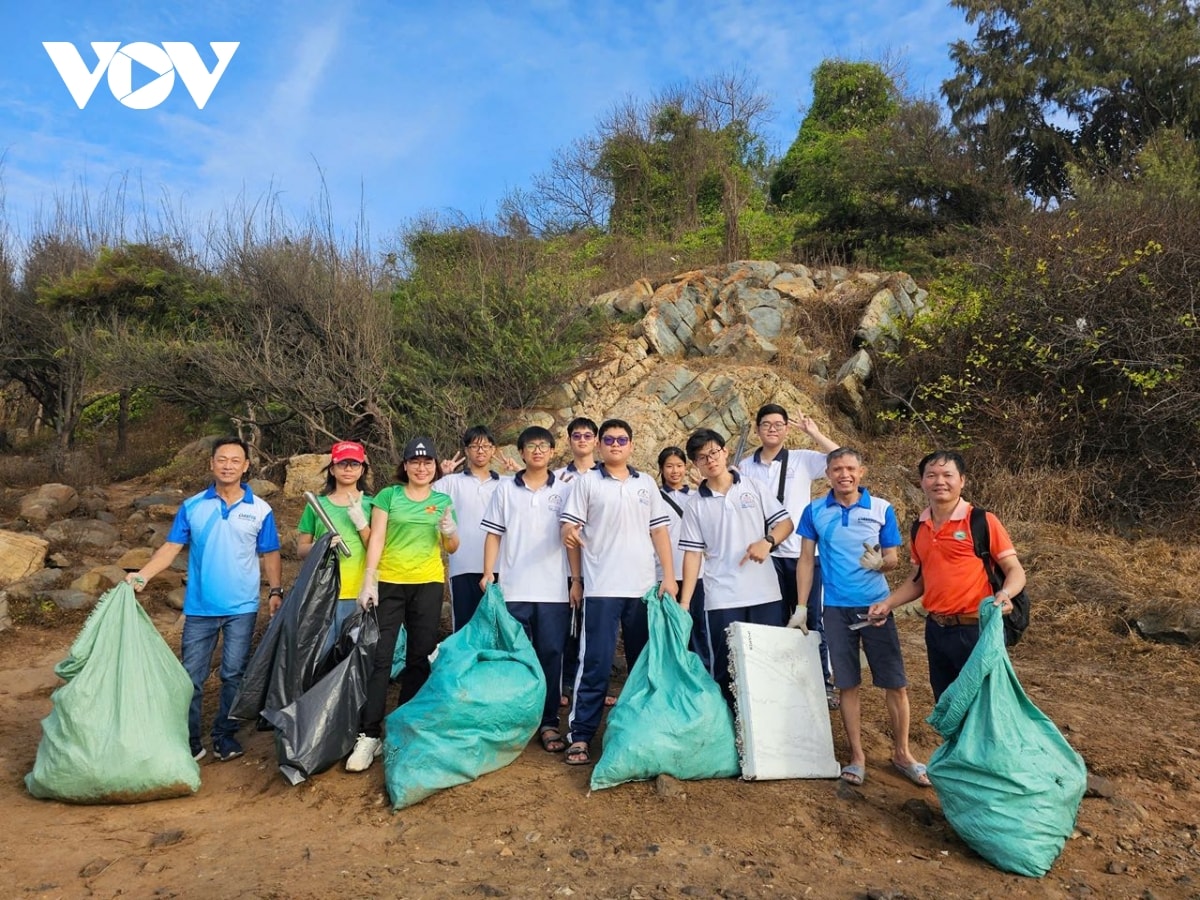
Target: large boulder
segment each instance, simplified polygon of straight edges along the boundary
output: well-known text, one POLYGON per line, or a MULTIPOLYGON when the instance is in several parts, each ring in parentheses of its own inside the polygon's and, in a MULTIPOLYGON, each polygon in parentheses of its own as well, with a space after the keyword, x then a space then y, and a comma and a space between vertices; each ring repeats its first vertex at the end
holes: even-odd
POLYGON ((44 484, 21 499, 19 506, 19 512, 21 517, 32 523, 42 524, 67 517, 79 507, 80 498, 76 490, 68 485, 57 483, 44 484))
POLYGON ((49 541, 96 549, 109 549, 118 542, 120 535, 116 527, 108 523, 92 519, 70 519, 54 523, 45 529, 44 535, 49 541))
POLYGON ((45 561, 49 545, 47 541, 34 535, 0 530, 0 587, 16 582, 42 569, 45 561))
POLYGON ((9 597, 16 600, 29 600, 59 586, 63 580, 65 575, 64 570, 55 568, 43 568, 7 586, 5 590, 9 597))
POLYGON ((287 463, 283 497, 292 498, 301 496, 307 491, 319 492, 325 483, 326 471, 329 461, 329 453, 315 453, 311 454, 301 454, 290 457, 287 463))
POLYGON ((1189 645, 1200 644, 1200 610, 1193 606, 1181 604, 1165 604, 1160 608, 1152 609, 1142 614, 1135 623, 1140 634, 1146 639, 1161 642, 1189 645))
POLYGON ((117 565, 95 567, 77 578, 70 584, 70 588, 90 594, 101 594, 123 581, 126 574, 125 570, 117 565))

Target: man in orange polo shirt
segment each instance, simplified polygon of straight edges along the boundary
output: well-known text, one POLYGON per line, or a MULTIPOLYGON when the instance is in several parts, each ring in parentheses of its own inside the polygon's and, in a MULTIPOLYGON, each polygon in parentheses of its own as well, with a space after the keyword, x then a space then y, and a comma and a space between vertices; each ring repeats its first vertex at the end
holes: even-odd
MULTIPOLYGON (((925 629, 930 681, 936 701, 960 673, 979 638, 979 603, 993 593, 982 561, 975 553, 969 522, 971 505, 961 498, 965 480, 965 463, 960 454, 952 451, 935 451, 922 458, 918 467, 923 491, 930 505, 921 513, 918 530, 911 550, 911 561, 916 567, 912 575, 882 601, 869 607, 868 615, 873 624, 884 625, 891 610, 920 598, 928 614, 925 629)), ((1003 585, 995 593, 995 601, 1006 615, 1012 611, 1011 597, 1023 589, 1027 579, 1005 528, 991 512, 987 512, 991 556, 1004 575, 1003 585)))

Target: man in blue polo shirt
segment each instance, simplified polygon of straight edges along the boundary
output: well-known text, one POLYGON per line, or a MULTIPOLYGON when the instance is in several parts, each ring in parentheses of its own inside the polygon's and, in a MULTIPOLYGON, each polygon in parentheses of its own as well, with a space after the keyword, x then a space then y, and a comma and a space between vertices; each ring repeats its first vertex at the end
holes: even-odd
POLYGON ((191 750, 197 761, 206 754, 200 738, 202 697, 218 635, 222 640, 220 705, 212 730, 213 751, 219 760, 228 761, 244 754, 235 736, 239 724, 228 716, 251 655, 251 642, 259 604, 260 564, 269 586, 269 610, 273 616, 283 599, 280 545, 272 508, 243 482, 250 465, 248 444, 236 437, 222 437, 214 443, 211 464, 214 482, 205 490, 183 501, 166 540, 141 570, 125 578, 139 592, 149 580, 168 567, 185 545, 189 548, 184 627, 181 643, 182 662, 195 688, 188 719, 191 750))
MULTIPOLYGON (((865 653, 875 686, 884 688, 893 738, 892 765, 917 785, 929 785, 924 766, 913 758, 909 749, 909 706, 906 677, 894 618, 890 614, 880 628, 866 627, 869 607, 890 595, 884 572, 896 568, 902 539, 893 507, 885 500, 873 496, 860 485, 866 471, 860 452, 843 446, 828 453, 825 474, 832 487, 830 493, 805 506, 798 530, 802 543, 797 568, 797 595, 806 596, 814 578, 815 554, 819 547, 824 588, 824 624, 836 685, 841 690, 841 712, 851 756, 840 777, 853 785, 861 785, 865 778, 865 754, 861 739, 860 650, 865 653)), ((804 622, 795 624, 807 633, 804 622)))

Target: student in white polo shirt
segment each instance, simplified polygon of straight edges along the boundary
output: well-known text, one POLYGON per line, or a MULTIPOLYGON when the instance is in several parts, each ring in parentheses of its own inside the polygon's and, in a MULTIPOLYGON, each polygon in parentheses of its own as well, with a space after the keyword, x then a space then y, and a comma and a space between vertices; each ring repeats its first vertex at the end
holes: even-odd
MULTIPOLYGON (((684 450, 676 446, 669 446, 660 451, 657 459, 660 477, 660 491, 668 507, 670 522, 668 528, 673 554, 674 569, 677 579, 681 579, 683 570, 683 551, 678 544, 683 511, 697 494, 687 483, 687 471, 688 461, 684 450)), ((706 670, 712 671, 704 612, 703 573, 701 569, 691 600, 689 609, 693 626, 689 647, 701 658, 706 670)), ((656 577, 662 579, 661 567, 657 567, 656 577)))
MULTIPOLYGON (((591 470, 596 464, 595 455, 598 427, 594 421, 585 416, 577 416, 569 422, 566 429, 568 445, 572 455, 571 461, 554 471, 555 478, 567 484, 583 473, 591 470)), ((566 707, 570 702, 566 692, 573 686, 578 669, 579 643, 579 633, 577 629, 569 635, 564 654, 563 677, 560 705, 566 707)), ((607 696, 604 704, 609 707, 615 703, 615 697, 607 696)))
POLYGON ((641 597, 654 585, 656 554, 663 572, 660 590, 674 599, 678 594, 668 530, 669 515, 654 479, 627 464, 633 450, 633 430, 627 422, 610 418, 599 426, 601 465, 575 478, 561 520, 561 535, 565 548, 582 550, 583 618, 579 671, 576 676, 566 763, 576 766, 591 763, 590 743, 600 724, 618 632, 623 633, 626 662, 631 670, 648 638, 646 609, 641 597))
POLYGON ((782 596, 773 566, 768 561, 772 550, 792 534, 794 525, 783 505, 760 484, 730 469, 724 437, 709 428, 696 431, 687 441, 687 454, 704 479, 691 503, 684 510, 680 539, 684 560, 681 606, 689 608, 703 561, 705 589, 705 613, 712 665, 712 673, 728 703, 733 703, 728 666, 727 627, 734 622, 778 626, 782 618, 782 596))
MULTIPOLYGON (((804 449, 787 450, 784 446, 791 424, 786 409, 774 403, 761 406, 756 415, 756 427, 762 447, 738 462, 737 467, 744 476, 758 482, 782 503, 795 524, 811 499, 813 480, 824 477, 826 454, 837 448, 837 444, 824 435, 810 417, 802 415, 795 424, 818 445, 821 452, 804 449)), ((810 595, 798 600, 796 592, 796 566, 800 551, 800 538, 794 534, 774 550, 772 557, 784 603, 781 624, 794 624, 793 619, 804 618, 807 628, 819 632, 822 667, 828 685, 832 675, 822 619, 822 587, 818 557, 810 595)), ((838 705, 830 684, 826 689, 830 707, 838 705)))
MULTIPOLYGON (((521 432, 516 443, 526 468, 500 482, 483 517, 484 540, 482 590, 494 580, 493 572, 500 571, 500 583, 509 612, 521 623, 538 656, 547 687, 545 704, 538 732, 542 748, 549 752, 561 752, 567 746, 559 729, 559 688, 562 676, 563 653, 570 627, 571 611, 568 594, 568 558, 561 541, 559 520, 571 487, 547 469, 554 446, 553 434, 543 427, 531 426, 521 432)), ((579 552, 574 550, 575 575, 579 575, 579 552)))
POLYGON ((459 527, 460 548, 449 557, 448 573, 451 597, 452 630, 456 632, 466 625, 477 609, 482 597, 480 585, 482 574, 478 569, 483 559, 484 534, 480 523, 500 481, 500 476, 490 468, 497 446, 491 431, 486 426, 476 425, 466 430, 462 436, 464 452, 440 463, 441 477, 433 483, 433 490, 446 494, 452 498, 459 527), (467 466, 460 472, 455 471, 465 459, 467 466))

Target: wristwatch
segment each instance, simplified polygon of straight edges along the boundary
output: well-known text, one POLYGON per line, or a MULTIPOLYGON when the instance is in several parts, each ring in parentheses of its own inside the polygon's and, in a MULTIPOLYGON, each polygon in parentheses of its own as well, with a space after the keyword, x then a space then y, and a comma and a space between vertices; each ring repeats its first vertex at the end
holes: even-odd
POLYGON ((773 535, 768 533, 765 537, 765 540, 769 543, 772 550, 774 550, 777 546, 777 542, 773 535))
POLYGON ((268 597, 272 597, 277 596, 284 597, 284 591, 282 587, 271 587, 268 593, 268 597))

